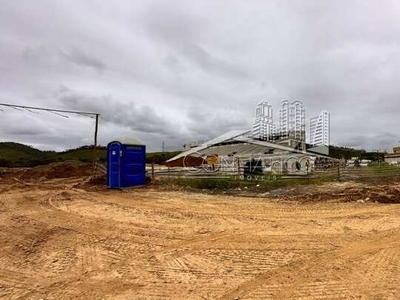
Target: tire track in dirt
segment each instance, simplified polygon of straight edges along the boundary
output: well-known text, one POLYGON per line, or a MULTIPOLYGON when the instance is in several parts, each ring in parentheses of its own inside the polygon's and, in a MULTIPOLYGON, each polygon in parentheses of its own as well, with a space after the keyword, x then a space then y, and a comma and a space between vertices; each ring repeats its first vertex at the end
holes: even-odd
MULTIPOLYGON (((111 234, 101 235, 91 234, 82 236, 79 245, 76 250, 76 256, 77 258, 76 267, 83 272, 101 271, 106 269, 111 265, 119 265, 121 271, 128 272, 130 268, 124 265, 124 262, 133 259, 137 253, 142 248, 140 243, 135 245, 132 241, 128 242, 125 234, 122 235, 109 233, 111 234)), ((65 194, 58 194, 49 196, 48 201, 49 205, 54 209, 74 216, 76 211, 80 211, 83 215, 87 216, 90 210, 96 202, 92 198, 90 202, 85 199, 74 200, 70 199, 65 199, 65 194)), ((132 224, 127 224, 129 227, 129 237, 136 236, 143 239, 145 229, 141 226, 129 226, 132 224)), ((121 215, 121 212, 126 213, 126 209, 115 209, 116 205, 110 205, 108 209, 105 208, 108 214, 121 215)), ((94 216, 98 218, 101 216, 94 216)), ((141 243, 145 243, 143 240, 141 243)))
POLYGON ((5 269, 0 266, 0 297, 8 297, 4 299, 23 299, 27 294, 39 289, 40 285, 44 280, 42 276, 35 273, 21 272, 20 270, 12 269, 5 269), (9 298, 12 293, 12 298, 9 298))
MULTIPOLYGON (((331 278, 335 278, 335 272, 327 273, 327 266, 332 270, 337 269, 338 264, 342 268, 347 268, 346 264, 350 264, 360 256, 365 255, 372 252, 381 251, 388 247, 394 247, 400 250, 400 232, 396 232, 395 236, 391 235, 389 238, 384 236, 378 238, 375 236, 359 241, 351 243, 338 250, 324 252, 320 254, 315 254, 305 259, 301 259, 285 266, 280 267, 246 282, 229 293, 224 295, 219 299, 231 299, 237 297, 244 297, 268 284, 269 280, 274 277, 281 278, 281 288, 271 295, 276 299, 290 299, 296 295, 300 289, 310 281, 325 281, 319 277, 325 278, 329 274, 331 278), (302 274, 311 274, 306 279, 302 274), (326 271, 321 274, 321 270, 326 271)), ((353 283, 350 287, 348 282, 341 278, 341 284, 346 297, 352 296, 359 289, 359 285, 353 283)), ((337 295, 337 291, 329 292, 325 287, 325 290, 330 296, 337 295)), ((308 292, 308 298, 314 298, 313 293, 308 292)), ((335 285, 336 287, 341 285, 335 285)))
POLYGON ((4 194, 0 193, 0 212, 11 211, 16 207, 16 201, 12 199, 12 196, 8 194, 4 194))
POLYGON ((22 282, 32 288, 28 291, 20 289, 11 275, 5 275, 7 285, 0 283, 0 298, 46 299, 211 299, 240 297, 244 299, 343 299, 373 296, 383 299, 397 299, 396 275, 399 271, 398 236, 395 229, 399 224, 397 210, 385 205, 276 203, 271 200, 227 197, 223 196, 141 190, 93 192, 85 192, 62 185, 56 190, 61 181, 48 188, 37 190, 18 190, 11 199, 16 205, 12 212, 1 211, 0 238, 7 255, 0 255, 0 270, 21 272, 25 277, 22 282), (36 278, 30 278, 34 271, 41 275, 36 278), (380 222, 386 222, 385 226, 375 227, 380 222), (390 227, 386 232, 381 230, 390 227))

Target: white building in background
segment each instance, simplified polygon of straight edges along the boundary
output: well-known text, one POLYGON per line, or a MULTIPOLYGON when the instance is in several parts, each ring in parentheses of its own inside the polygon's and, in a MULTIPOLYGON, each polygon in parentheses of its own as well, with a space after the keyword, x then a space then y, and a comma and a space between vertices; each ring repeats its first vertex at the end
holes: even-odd
POLYGON ((276 131, 276 127, 273 122, 273 109, 271 104, 266 101, 261 101, 256 107, 255 121, 254 121, 252 129, 252 133, 253 137, 268 140, 270 140, 276 131))
POLYGON ((319 115, 310 119, 310 144, 315 145, 322 145, 329 146, 330 144, 330 113, 325 110, 322 110, 319 115))
POLYGON ((297 100, 290 102, 287 100, 283 100, 281 104, 280 113, 280 134, 285 135, 289 138, 302 141, 305 141, 305 109, 304 109, 301 101, 297 100))

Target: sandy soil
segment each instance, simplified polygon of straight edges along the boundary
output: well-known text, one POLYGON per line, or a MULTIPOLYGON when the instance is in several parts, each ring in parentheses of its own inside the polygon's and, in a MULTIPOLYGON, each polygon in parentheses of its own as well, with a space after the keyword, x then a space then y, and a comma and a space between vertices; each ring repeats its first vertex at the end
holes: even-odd
MULTIPOLYGON (((119 191, 79 188, 77 179, 61 178, 35 183, 16 180, 0 181, 0 299, 400 299, 400 205, 368 202, 368 189, 362 201, 343 202, 338 199, 302 202, 300 195, 294 198, 263 195, 257 198, 159 190, 150 188, 119 191)), ((325 185, 324 193, 330 189, 342 195, 352 184, 338 184, 325 185)), ((308 199, 315 197, 307 194, 308 199)))

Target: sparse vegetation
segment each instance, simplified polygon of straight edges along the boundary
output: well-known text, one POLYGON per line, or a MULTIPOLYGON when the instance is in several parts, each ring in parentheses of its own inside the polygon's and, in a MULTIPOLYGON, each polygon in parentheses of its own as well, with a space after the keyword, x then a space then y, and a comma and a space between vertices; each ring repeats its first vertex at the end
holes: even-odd
POLYGON ((171 152, 161 152, 147 153, 146 156, 146 163, 150 163, 154 162, 156 164, 161 164, 165 162, 167 160, 181 153, 181 151, 173 151, 171 152))
POLYGON ((330 146, 329 149, 329 155, 334 158, 341 159, 343 158, 347 160, 353 158, 351 157, 356 157, 362 159, 376 161, 384 161, 385 152, 375 151, 369 151, 369 152, 363 149, 356 149, 348 147, 330 146))
POLYGON ((161 185, 169 187, 180 187, 197 189, 202 190, 207 190, 224 191, 236 189, 239 190, 246 190, 252 192, 266 192, 277 188, 296 185, 320 184, 328 182, 332 182, 338 179, 333 177, 302 179, 282 179, 278 178, 277 180, 238 180, 234 178, 198 178, 176 177, 174 178, 162 178, 157 182, 161 185))

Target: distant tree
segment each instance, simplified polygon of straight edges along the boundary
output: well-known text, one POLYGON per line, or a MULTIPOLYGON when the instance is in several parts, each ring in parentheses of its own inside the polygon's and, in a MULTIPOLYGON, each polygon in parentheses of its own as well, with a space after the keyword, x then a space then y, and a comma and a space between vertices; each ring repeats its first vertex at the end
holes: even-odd
POLYGON ((356 157, 361 159, 365 159, 375 161, 383 161, 385 153, 383 152, 377 151, 373 151, 367 152, 366 150, 362 149, 356 149, 348 147, 333 146, 329 146, 329 154, 330 156, 338 159, 342 159, 343 158, 347 160, 353 158, 351 157, 356 157))

